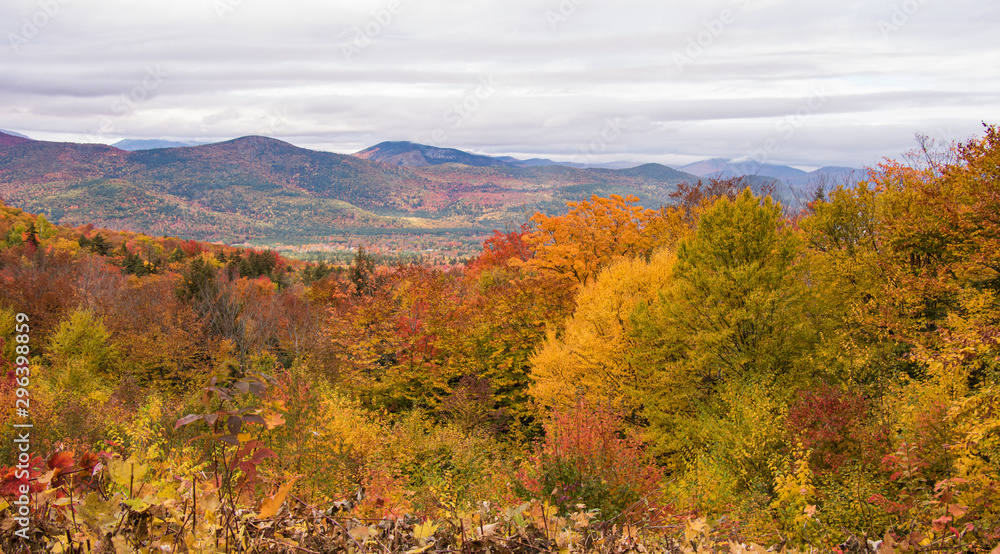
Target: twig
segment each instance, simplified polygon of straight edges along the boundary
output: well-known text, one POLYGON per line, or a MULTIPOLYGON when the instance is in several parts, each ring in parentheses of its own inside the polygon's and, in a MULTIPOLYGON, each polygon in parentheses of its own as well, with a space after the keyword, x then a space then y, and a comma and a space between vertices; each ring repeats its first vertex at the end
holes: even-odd
POLYGON ((320 552, 306 548, 281 542, 267 537, 258 537, 258 540, 270 542, 276 544, 297 550, 297 551, 306 552, 312 554, 321 554, 320 552))

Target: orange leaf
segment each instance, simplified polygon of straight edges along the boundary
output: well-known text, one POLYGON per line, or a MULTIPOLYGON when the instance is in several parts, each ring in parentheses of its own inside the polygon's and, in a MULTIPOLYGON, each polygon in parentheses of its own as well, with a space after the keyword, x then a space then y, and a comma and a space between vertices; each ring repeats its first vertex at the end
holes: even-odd
POLYGON ((74 466, 74 455, 73 451, 61 451, 52 455, 47 462, 47 466, 51 469, 57 469, 64 470, 74 466))
POLYGON ((948 506, 948 511, 953 517, 958 518, 962 517, 968 510, 968 507, 954 504, 948 506))
POLYGON ((262 504, 259 514, 257 515, 258 519, 264 519, 272 517, 276 514, 284 502, 294 483, 298 477, 295 477, 281 486, 275 494, 266 498, 262 504))

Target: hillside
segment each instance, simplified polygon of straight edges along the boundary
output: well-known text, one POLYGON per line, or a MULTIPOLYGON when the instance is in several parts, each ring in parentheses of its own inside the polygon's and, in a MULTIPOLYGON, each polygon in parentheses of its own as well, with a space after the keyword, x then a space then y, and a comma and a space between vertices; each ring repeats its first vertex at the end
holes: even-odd
POLYGON ((130 151, 163 148, 185 147, 206 144, 205 142, 183 141, 178 141, 155 139, 125 139, 113 143, 112 146, 124 150, 130 151))
POLYGON ((635 162, 619 161, 615 162, 590 164, 569 162, 559 162, 543 158, 521 159, 509 156, 490 156, 473 154, 452 148, 444 148, 404 141, 386 141, 352 154, 359 158, 408 167, 423 167, 453 163, 479 167, 503 166, 521 168, 557 165, 582 169, 592 168, 615 169, 631 168, 642 164, 635 162))
POLYGON ((500 159, 468 153, 460 150, 449 148, 442 148, 405 141, 386 141, 365 149, 354 154, 358 158, 386 163, 392 165, 398 165, 410 167, 421 167, 451 163, 457 163, 470 166, 491 166, 510 165, 500 159))
MULTIPOLYGON (((990 127, 985 138, 961 145, 938 175, 890 159, 867 174, 872 184, 816 200, 810 213, 793 216, 742 186, 756 177, 678 187, 678 205, 654 211, 622 197, 595 198, 521 228, 494 232, 467 264, 429 260, 387 264, 360 247, 343 264, 291 260, 273 251, 50 223, 45 217, 0 204, 0 354, 6 375, 0 390, 0 410, 0 432, 11 445, 30 441, 31 454, 0 448, 0 552, 179 552, 194 552, 464 552, 606 554, 719 552, 994 553, 1000 536, 1000 478, 997 473, 1000 391, 1000 129, 990 127)), ((303 153, 266 139, 234 141, 179 160, 169 150, 138 160, 109 147, 46 146, 56 154, 94 158, 81 172, 118 167, 175 173, 182 167, 212 167, 218 180, 279 176, 268 155, 295 166, 303 153), (262 165, 245 168, 241 152, 262 165)), ((463 174, 469 190, 505 189, 517 174, 512 168, 444 165, 421 169, 430 189, 463 174)), ((630 179, 675 176, 656 165, 593 174, 613 187, 630 179)), ((580 173, 557 167, 540 169, 532 178, 562 183, 580 173)), ((181 171, 175 193, 208 189, 181 171)))
POLYGON ((586 199, 592 194, 636 194, 646 206, 667 202, 675 184, 697 177, 654 164, 628 170, 580 169, 557 166, 519 168, 500 165, 485 167, 454 163, 407 167, 327 152, 310 151, 275 139, 253 136, 212 144, 186 147, 128 151, 104 145, 32 141, 0 134, 0 195, 8 205, 47 215, 53 222, 74 225, 88 223, 116 229, 218 241, 268 243, 280 241, 303 243, 338 234, 415 233, 453 229, 477 233, 524 220, 526 212, 563 210, 566 201, 586 199))

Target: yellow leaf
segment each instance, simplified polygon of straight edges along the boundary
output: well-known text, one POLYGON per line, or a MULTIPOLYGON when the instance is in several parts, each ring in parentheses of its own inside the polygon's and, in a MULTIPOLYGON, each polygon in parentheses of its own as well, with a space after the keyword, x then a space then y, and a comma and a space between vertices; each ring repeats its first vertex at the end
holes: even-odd
POLYGON ((423 541, 432 536, 438 528, 432 521, 428 520, 421 524, 419 524, 414 527, 414 537, 418 540, 423 541))
POLYGON ((296 477, 282 485, 274 495, 267 498, 263 501, 260 511, 257 517, 259 519, 264 519, 272 517, 276 514, 284 502, 294 483, 298 477, 296 477))
POLYGON ((142 483, 142 479, 148 471, 148 464, 135 463, 135 459, 131 457, 125 460, 117 459, 111 460, 108 465, 109 472, 112 479, 115 483, 126 489, 130 487, 137 488, 142 483))

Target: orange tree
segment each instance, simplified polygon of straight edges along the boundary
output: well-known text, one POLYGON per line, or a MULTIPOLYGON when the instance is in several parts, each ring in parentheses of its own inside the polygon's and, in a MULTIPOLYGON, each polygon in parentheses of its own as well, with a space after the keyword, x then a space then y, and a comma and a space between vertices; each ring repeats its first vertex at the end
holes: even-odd
POLYGON ((590 201, 568 202, 570 212, 561 216, 547 216, 537 212, 532 219, 537 228, 525 238, 535 255, 523 263, 527 268, 555 273, 575 284, 584 285, 602 268, 619 259, 633 257, 648 257, 657 246, 675 241, 685 228, 679 211, 668 208, 657 211, 637 205, 638 197, 613 195, 604 198, 594 195, 590 201))

